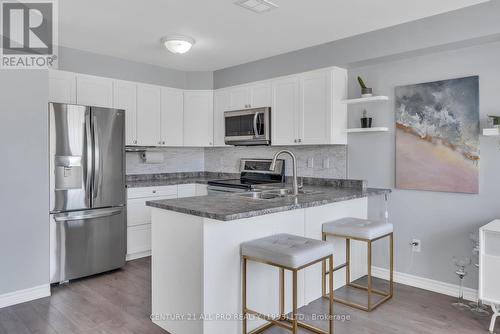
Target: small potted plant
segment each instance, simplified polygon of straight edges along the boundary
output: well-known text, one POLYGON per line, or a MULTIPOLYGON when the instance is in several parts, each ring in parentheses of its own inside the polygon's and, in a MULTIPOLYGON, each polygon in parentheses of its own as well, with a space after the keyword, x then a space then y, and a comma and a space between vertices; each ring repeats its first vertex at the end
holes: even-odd
POLYGON ((498 128, 500 127, 500 116, 492 115, 487 116, 490 118, 493 125, 493 127, 498 128))
POLYGON ((361 119, 361 127, 364 128, 371 128, 372 126, 372 117, 369 117, 368 118, 366 108, 363 112, 363 117, 361 119))
POLYGON ((365 84, 361 77, 359 75, 357 78, 359 84, 361 88, 361 96, 364 97, 369 97, 373 95, 372 92, 372 88, 368 88, 365 84))

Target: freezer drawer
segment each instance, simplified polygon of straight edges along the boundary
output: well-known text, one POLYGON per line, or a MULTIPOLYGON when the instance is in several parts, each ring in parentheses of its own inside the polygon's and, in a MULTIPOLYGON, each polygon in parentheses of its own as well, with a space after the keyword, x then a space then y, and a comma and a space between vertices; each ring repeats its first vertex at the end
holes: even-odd
POLYGON ((50 215, 50 283, 56 283, 86 276, 118 268, 125 264, 127 242, 126 207, 115 207, 56 214, 50 215))

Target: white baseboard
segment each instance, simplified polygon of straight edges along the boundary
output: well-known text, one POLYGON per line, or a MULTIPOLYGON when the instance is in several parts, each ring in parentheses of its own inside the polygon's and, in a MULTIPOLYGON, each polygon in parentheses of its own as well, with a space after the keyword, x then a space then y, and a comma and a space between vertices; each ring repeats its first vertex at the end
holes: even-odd
MULTIPOLYGON (((434 280, 413 275, 394 271, 393 273, 395 282, 406 285, 447 295, 457 297, 459 292, 459 286, 457 285, 434 280)), ((372 267, 372 275, 377 278, 388 279, 389 277, 389 270, 381 267, 372 267)), ((471 301, 477 301, 477 290, 464 287, 464 299, 471 301)))
POLYGON ((126 261, 129 261, 145 257, 151 256, 151 250, 147 251, 130 254, 127 254, 126 257, 126 261))
POLYGON ((0 295, 0 308, 6 307, 17 304, 22 303, 41 298, 50 296, 50 284, 46 284, 26 289, 19 290, 3 294, 0 295))

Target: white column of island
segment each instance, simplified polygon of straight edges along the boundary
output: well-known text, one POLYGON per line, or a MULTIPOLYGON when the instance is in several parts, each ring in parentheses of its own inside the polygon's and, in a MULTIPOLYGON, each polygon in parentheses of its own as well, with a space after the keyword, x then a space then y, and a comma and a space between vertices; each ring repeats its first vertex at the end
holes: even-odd
MULTIPOLYGON (((243 200, 234 196, 208 196, 148 203, 152 207, 152 322, 173 334, 202 334, 241 333, 241 276, 240 243, 278 233, 287 233, 320 239, 322 223, 345 217, 367 218, 367 196, 380 193, 384 190, 367 189, 347 200, 341 199, 327 203, 316 201, 313 206, 304 199, 295 204, 287 202, 288 208, 284 208, 283 201, 276 204, 279 208, 272 207, 268 202, 243 200), (238 206, 244 205, 243 214, 231 214, 238 206)), ((248 307, 270 314, 275 314, 279 311, 278 285, 279 269, 251 262, 248 268, 248 307)), ((321 268, 319 263, 299 275, 299 306, 305 305, 321 297, 321 268)), ((366 274, 366 246, 351 241, 352 263, 351 274, 353 280, 366 274)), ((345 243, 340 241, 334 243, 334 266, 343 263, 345 258, 345 243)), ((335 274, 334 289, 345 285, 345 273, 343 269, 335 274)), ((289 312, 291 308, 290 276, 286 280, 286 304, 289 312)), ((249 331, 265 323, 260 320, 249 321, 249 331)))

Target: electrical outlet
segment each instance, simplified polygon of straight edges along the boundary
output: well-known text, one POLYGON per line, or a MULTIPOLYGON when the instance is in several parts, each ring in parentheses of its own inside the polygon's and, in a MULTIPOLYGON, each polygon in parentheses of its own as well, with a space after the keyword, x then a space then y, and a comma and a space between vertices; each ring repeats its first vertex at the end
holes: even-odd
POLYGON ((326 169, 330 168, 330 163, 328 158, 325 158, 323 161, 323 169, 326 169))
POLYGON ((307 159, 307 167, 309 168, 313 168, 314 166, 314 159, 315 158, 311 157, 307 159))
POLYGON ((421 252, 421 241, 418 239, 413 239, 410 245, 411 245, 413 253, 414 252, 421 252))

